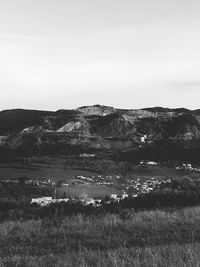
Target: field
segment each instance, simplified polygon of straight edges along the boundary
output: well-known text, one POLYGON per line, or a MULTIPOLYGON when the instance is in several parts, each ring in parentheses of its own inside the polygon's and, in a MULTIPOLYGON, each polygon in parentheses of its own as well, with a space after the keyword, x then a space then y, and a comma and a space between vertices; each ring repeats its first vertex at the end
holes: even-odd
POLYGON ((90 185, 80 185, 65 187, 61 187, 63 188, 59 189, 59 196, 61 196, 62 197, 64 192, 65 192, 67 197, 82 197, 85 195, 92 198, 102 198, 106 196, 110 196, 110 195, 115 193, 116 194, 121 195, 121 194, 120 190, 117 189, 112 186, 113 187, 107 186, 101 186, 89 184, 90 185))
POLYGON ((44 179, 51 179, 52 181, 56 181, 60 179, 63 180, 67 181, 72 180, 74 179, 76 175, 98 175, 98 173, 90 171, 77 169, 69 169, 59 168, 54 165, 52 165, 47 168, 40 168, 36 169, 26 168, 6 168, 4 167, 0 168, 0 177, 4 179, 14 179, 21 176, 24 176, 31 179, 39 179, 37 180, 44 179))
POLYGON ((8 222, 4 222, 0 226, 0 266, 50 266, 68 266, 72 267, 79 266, 90 267, 102 266, 119 267, 131 266, 158 267, 167 266, 190 267, 199 266, 200 258, 200 206, 171 212, 161 211, 146 211, 134 213, 131 219, 122 219, 120 215, 91 216, 85 217, 81 215, 50 219, 8 222))
MULTIPOLYGON (((35 179, 51 178, 54 181, 61 179, 66 180, 74 178, 77 175, 84 175, 88 176, 102 174, 99 172, 93 171, 89 171, 83 168, 64 168, 64 165, 60 164, 37 164, 33 165, 32 164, 32 168, 26 167, 17 167, 13 166, 9 167, 0 166, 0 178, 11 179, 16 178, 22 176, 27 176, 28 178, 35 179)), ((177 176, 178 174, 175 168, 171 168, 163 167, 163 168, 155 166, 156 167, 133 165, 131 170, 126 173, 127 176, 136 176, 134 175, 145 176, 153 177, 162 176, 177 176)))
POLYGON ((151 176, 155 177, 160 176, 177 176, 178 174, 177 170, 175 168, 171 168, 163 167, 162 168, 158 166, 145 166, 135 165, 130 172, 127 173, 127 175, 132 175, 147 176, 151 176))

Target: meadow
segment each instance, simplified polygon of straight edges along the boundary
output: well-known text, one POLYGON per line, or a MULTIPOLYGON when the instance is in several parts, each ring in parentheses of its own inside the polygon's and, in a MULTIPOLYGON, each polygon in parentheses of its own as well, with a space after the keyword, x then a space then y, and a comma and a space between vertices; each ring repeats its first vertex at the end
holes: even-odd
POLYGON ((20 221, 7 221, 0 224, 0 266, 53 266, 67 266, 71 267, 80 266, 85 267, 108 266, 112 267, 139 266, 149 267, 180 266, 190 267, 199 266, 200 258, 200 207, 196 206, 178 210, 168 211, 160 211, 162 210, 131 212, 132 216, 127 219, 120 215, 114 215, 112 214, 91 216, 77 215, 65 217, 63 216, 36 220, 20 221))
POLYGON ((120 195, 121 195, 121 191, 112 186, 101 186, 93 184, 86 184, 84 185, 78 185, 66 187, 62 187, 57 190, 60 197, 62 197, 64 193, 65 193, 67 197, 70 197, 81 198, 85 195, 86 195, 91 198, 103 198, 107 196, 109 196, 114 193, 120 195))
POLYGON ((52 181, 56 181, 60 179, 63 180, 69 181, 70 179, 74 179, 75 176, 80 175, 84 175, 88 176, 93 175, 98 175, 98 173, 91 171, 84 170, 78 169, 66 169, 53 165, 49 165, 48 167, 44 168, 20 168, 12 167, 14 168, 1 167, 0 170, 0 177, 4 178, 5 179, 14 179, 22 176, 25 177, 32 179, 39 179, 37 180, 44 179, 51 179, 52 181))
MULTIPOLYGON (((29 166, 20 166, 16 167, 17 165, 6 166, 2 165, 0 167, 0 177, 7 179, 14 179, 21 176, 25 176, 31 179, 47 179, 51 178, 53 182, 59 180, 57 179, 68 180, 74 178, 78 175, 82 175, 89 176, 103 174, 99 169, 99 171, 89 170, 81 166, 70 167, 70 164, 67 168, 64 164, 60 164, 50 163, 45 164, 39 163, 41 164, 33 164, 29 166)), ((125 173, 129 176, 154 177, 175 176, 179 175, 175 168, 171 168, 155 166, 142 166, 133 164, 130 170, 125 173)), ((112 170, 107 170, 105 174, 108 175, 112 175, 112 170)), ((118 174, 121 172, 117 173, 118 174)))

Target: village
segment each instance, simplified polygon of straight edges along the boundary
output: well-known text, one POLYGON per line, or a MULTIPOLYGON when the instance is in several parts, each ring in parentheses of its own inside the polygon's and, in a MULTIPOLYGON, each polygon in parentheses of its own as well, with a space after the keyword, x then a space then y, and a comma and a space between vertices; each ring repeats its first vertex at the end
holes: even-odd
POLYGON ((78 197, 69 196, 64 192, 64 197, 57 193, 61 190, 65 190, 65 188, 72 189, 80 186, 84 188, 91 185, 94 185, 102 190, 106 189, 109 186, 111 194, 106 196, 107 202, 112 202, 119 201, 126 198, 131 197, 136 197, 140 194, 144 194, 152 192, 154 190, 158 189, 159 186, 164 183, 170 183, 170 179, 166 180, 166 179, 159 180, 153 177, 148 177, 145 179, 142 177, 134 178, 117 175, 108 175, 106 176, 102 175, 94 176, 78 175, 72 179, 68 182, 61 180, 57 179, 57 181, 54 179, 29 179, 24 177, 20 177, 15 179, 0 179, 0 184, 15 184, 21 186, 28 186, 34 188, 43 189, 48 188, 53 194, 49 196, 37 197, 31 198, 30 204, 36 203, 37 205, 46 206, 52 203, 66 202, 70 201, 77 202, 81 202, 85 205, 90 205, 99 206, 101 202, 105 197, 98 196, 93 198, 88 194, 82 194, 78 197))
MULTIPOLYGON (((145 194, 153 192, 155 190, 159 189, 160 186, 167 183, 171 183, 171 179, 165 179, 159 180, 153 177, 147 177, 147 179, 141 178, 133 179, 126 177, 122 177, 119 175, 111 176, 113 175, 106 176, 100 175, 96 176, 92 176, 78 175, 71 184, 66 182, 52 183, 51 184, 54 188, 54 197, 49 197, 35 198, 31 199, 31 204, 36 203, 42 206, 46 206, 52 203, 68 202, 69 201, 76 202, 80 202, 84 205, 91 205, 96 207, 100 206, 103 199, 105 199, 104 197, 99 197, 93 198, 86 194, 83 194, 78 197, 71 197, 59 198, 55 196, 57 195, 56 191, 58 188, 69 187, 75 187, 79 185, 86 187, 90 185, 95 185, 101 187, 109 187, 113 188, 113 192, 110 195, 106 196, 106 202, 108 204, 112 202, 119 202, 119 201, 129 197, 136 197, 141 194, 145 194), (121 193, 117 194, 115 189, 119 189, 117 190, 121 193)), ((41 185, 44 186, 45 182, 41 182, 41 185)))
POLYGON ((178 166, 176 166, 176 170, 186 170, 190 172, 200 173, 198 172, 200 172, 200 168, 198 167, 193 167, 192 164, 188 163, 183 163, 178 166))
MULTIPOLYGON (((15 179, 5 179, 1 178, 0 181, 1 184, 17 184, 20 186, 28 186, 33 188, 44 189, 48 189, 47 191, 54 193, 43 195, 36 195, 30 199, 30 204, 36 204, 42 206, 46 206, 55 203, 66 202, 70 201, 75 202, 80 202, 84 205, 90 205, 97 206, 101 205, 101 201, 106 197, 107 203, 116 202, 129 197, 136 197, 141 194, 147 194, 159 189, 162 184, 171 182, 170 178, 164 177, 157 177, 134 175, 123 175, 119 174, 105 175, 101 174, 95 175, 87 175, 76 175, 68 179, 61 179, 58 177, 47 178, 45 177, 38 179, 37 178, 19 177, 15 179), (100 193, 95 196, 90 194, 91 190, 93 190, 93 186, 100 193), (79 190, 80 188, 80 193, 73 195, 73 190, 79 190), (108 193, 100 194, 104 191, 108 193), (86 191, 86 193, 82 193, 86 191)), ((145 162, 141 160, 140 165, 158 166, 158 162, 149 161, 145 162)), ((190 170, 192 165, 188 164, 183 164, 182 168, 186 168, 190 170)))
MULTIPOLYGON (((19 177, 15 179, 6 179, 0 178, 0 184, 17 184, 20 186, 27 186, 38 189, 38 190, 43 189, 47 192, 52 192, 49 194, 47 193, 43 195, 41 194, 35 195, 30 197, 30 205, 34 204, 42 206, 47 206, 53 203, 68 202, 80 202, 84 205, 100 206, 102 201, 106 199, 107 203, 118 202, 126 198, 134 198, 142 194, 147 194, 160 189, 162 185, 171 183, 171 178, 164 176, 155 176, 151 175, 147 176, 141 175, 136 175, 108 174, 110 175, 102 174, 87 175, 85 174, 81 175, 79 174, 65 179, 57 177, 44 177, 37 179, 37 177, 19 177), (97 195, 90 194, 94 188, 97 192, 97 195)), ((140 161, 139 165, 142 168, 159 168, 158 162, 150 161, 140 161)), ((183 163, 175 169, 178 171, 180 170, 195 171, 200 171, 198 168, 193 168, 191 164, 187 163, 183 163)))

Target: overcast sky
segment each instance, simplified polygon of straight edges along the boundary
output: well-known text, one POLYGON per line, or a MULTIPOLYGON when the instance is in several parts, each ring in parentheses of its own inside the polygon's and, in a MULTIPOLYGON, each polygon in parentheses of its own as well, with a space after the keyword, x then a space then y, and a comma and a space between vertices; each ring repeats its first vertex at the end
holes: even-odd
POLYGON ((74 108, 83 105, 101 104, 124 108, 139 108, 153 106, 200 108, 200 0, 195 0, 0 0, 0 109, 16 108, 43 109, 54 110, 62 108, 74 108))

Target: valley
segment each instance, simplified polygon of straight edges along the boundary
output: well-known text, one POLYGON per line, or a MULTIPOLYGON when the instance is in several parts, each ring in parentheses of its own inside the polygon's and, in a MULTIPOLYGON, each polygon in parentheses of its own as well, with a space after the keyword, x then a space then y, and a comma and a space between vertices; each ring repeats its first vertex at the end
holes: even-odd
POLYGON ((96 105, 70 110, 59 110, 54 112, 27 110, 8 110, 0 112, 0 222, 2 231, 0 231, 0 264, 8 266, 96 266, 96 260, 103 266, 148 266, 149 262, 154 266, 173 266, 174 262, 189 265, 188 246, 197 252, 195 257, 197 258, 199 247, 199 228, 198 224, 200 199, 200 116, 199 110, 152 108, 136 110, 123 110, 105 106, 96 105), (176 255, 163 257, 163 252, 172 253, 175 249, 176 255), (79 260, 85 261, 83 265, 79 260))

